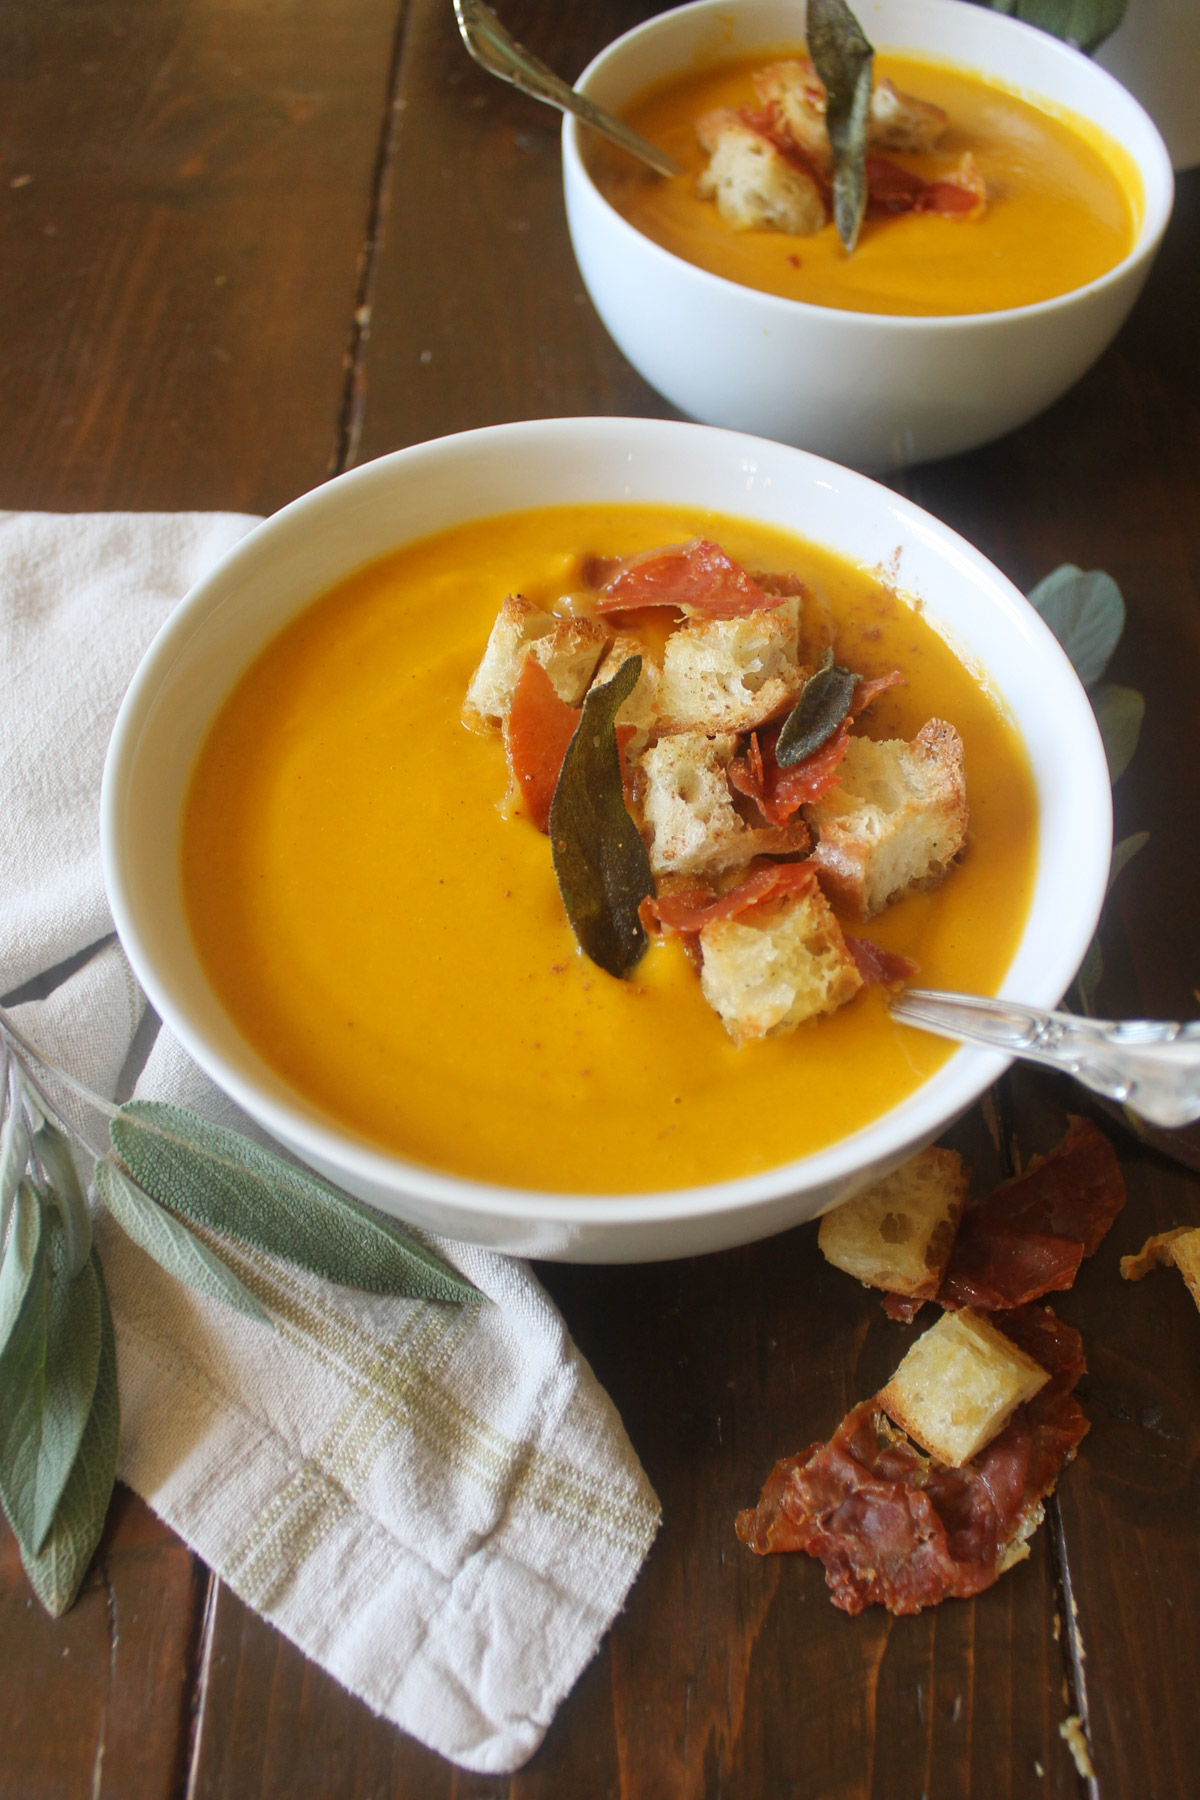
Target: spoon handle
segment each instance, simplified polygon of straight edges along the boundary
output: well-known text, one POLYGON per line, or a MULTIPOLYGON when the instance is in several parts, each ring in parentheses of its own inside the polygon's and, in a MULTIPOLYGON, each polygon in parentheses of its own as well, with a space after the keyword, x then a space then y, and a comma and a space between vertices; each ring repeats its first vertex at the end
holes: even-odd
POLYGON ((1200 1024, 1141 1021, 1103 1022, 1066 1013, 1046 1012, 1016 1003, 948 992, 909 989, 890 1003, 891 1017, 937 1034, 978 1045, 1066 1072, 1092 1090, 1122 1104, 1153 1123, 1175 1129, 1200 1116, 1200 1024))
POLYGON ((536 98, 574 115, 665 177, 682 174, 682 165, 639 134, 569 86, 509 35, 485 0, 453 0, 460 34, 471 56, 483 69, 536 98))

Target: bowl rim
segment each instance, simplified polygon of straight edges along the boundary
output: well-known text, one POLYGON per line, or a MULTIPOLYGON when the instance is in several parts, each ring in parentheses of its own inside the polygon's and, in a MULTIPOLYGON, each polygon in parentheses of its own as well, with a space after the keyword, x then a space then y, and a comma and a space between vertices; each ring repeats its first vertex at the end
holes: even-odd
MULTIPOLYGON (((430 1167, 371 1145, 318 1113, 299 1093, 291 1106, 258 1088, 251 1076, 212 1045, 178 1005, 142 936, 125 873, 121 826, 123 800, 139 753, 141 731, 162 681, 199 626, 230 599, 230 582, 260 566, 298 531, 306 535, 378 484, 386 488, 410 466, 476 458, 561 436, 565 446, 591 436, 627 453, 631 434, 663 452, 674 442, 711 440, 713 454, 781 457, 816 482, 835 480, 889 507, 892 517, 961 569, 964 562, 1064 678, 1064 704, 1075 709, 1072 762, 1087 771, 1095 804, 1090 866, 1075 867, 1076 878, 1093 892, 1070 940, 1056 939, 1037 993, 1009 994, 1007 975, 997 992, 1034 1005, 1056 1005, 1079 966, 1103 906, 1111 846, 1111 792, 1103 747, 1090 703, 1059 643, 1019 590, 977 549, 941 521, 877 481, 805 450, 738 432, 683 421, 569 416, 493 425, 409 446, 359 466, 301 496, 256 526, 209 569, 169 614, 145 652, 118 710, 104 765, 100 810, 101 860, 114 925, 135 973, 163 1022, 202 1070, 253 1119, 319 1167, 336 1167, 380 1190, 499 1220, 515 1214, 533 1225, 660 1225, 746 1211, 848 1179, 928 1141, 970 1106, 1013 1060, 999 1053, 962 1047, 913 1092, 857 1131, 817 1151, 758 1173, 684 1188, 584 1194, 487 1182, 430 1167)), ((1014 964, 1028 936, 1028 922, 1014 953, 1014 964)), ((245 669, 241 663, 225 692, 245 669)))
MULTIPOLYGON (((1134 95, 1105 68, 1074 47, 1035 26, 983 6, 971 6, 972 26, 986 35, 988 31, 1016 32, 1037 45, 1039 52, 1085 67, 1135 112, 1150 134, 1154 167, 1135 154, 1104 125, 1088 120, 1115 141, 1136 166, 1144 188, 1144 214, 1131 248, 1119 262, 1084 284, 1045 299, 988 311, 941 314, 884 313, 830 306, 770 293, 701 267, 650 239, 616 210, 594 182, 581 149, 583 122, 573 115, 564 114, 560 136, 564 183, 574 184, 605 214, 624 242, 645 247, 653 261, 675 270, 686 270, 713 294, 746 296, 766 314, 784 318, 833 316, 853 329, 883 328, 900 332, 934 328, 943 331, 980 329, 983 323, 1051 316, 1130 278, 1156 255, 1174 206, 1175 180, 1169 153, 1155 122, 1134 95)), ((686 0, 684 4, 651 16, 612 40, 591 59, 574 84, 577 91, 587 95, 591 83, 632 41, 670 32, 681 17, 705 14, 728 17, 730 0, 686 0)), ((965 0, 918 0, 923 9, 961 13, 965 0)), ((964 66, 944 57, 937 59, 954 67, 964 66)), ((1027 96, 1036 102, 1036 91, 1031 87, 1027 96)))

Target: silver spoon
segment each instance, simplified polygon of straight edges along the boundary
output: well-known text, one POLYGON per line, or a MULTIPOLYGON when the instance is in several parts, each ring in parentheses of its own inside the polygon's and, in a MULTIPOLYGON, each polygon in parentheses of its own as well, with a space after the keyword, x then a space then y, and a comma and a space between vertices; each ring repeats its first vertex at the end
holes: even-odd
POLYGON ((460 35, 473 59, 484 69, 535 98, 573 114, 663 176, 673 176, 683 173, 681 164, 614 116, 574 90, 509 35, 485 0, 453 0, 460 35))
POLYGON ((1200 1025, 1144 1021, 1099 1021, 1066 1013, 1042 1011, 1016 1003, 949 992, 908 989, 890 1003, 890 1014, 897 1020, 946 1037, 992 1049, 1065 1072, 1095 1092, 1121 1104, 1156 1125, 1177 1129, 1200 1116, 1200 1025))

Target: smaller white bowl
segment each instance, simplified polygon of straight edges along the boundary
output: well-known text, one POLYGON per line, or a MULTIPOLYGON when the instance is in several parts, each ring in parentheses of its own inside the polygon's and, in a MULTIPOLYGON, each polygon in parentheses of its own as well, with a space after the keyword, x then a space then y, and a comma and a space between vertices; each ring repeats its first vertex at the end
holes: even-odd
POLYGON ((753 1176, 665 1192, 553 1193, 485 1183, 424 1166, 371 1145, 308 1103, 249 1046, 210 986, 188 929, 180 880, 179 831, 192 768, 218 711, 249 664, 289 621, 357 569, 415 539, 498 513, 557 504, 642 502, 695 506, 792 531, 867 569, 885 568, 900 591, 919 597, 928 619, 980 669, 1011 715, 1029 753, 1039 808, 1037 866, 1028 920, 1000 992, 1038 1007, 1057 1004, 1083 958, 1103 901, 1111 847, 1111 801, 1107 764, 1090 704, 1060 647, 1026 600, 986 559, 941 523, 867 478, 778 443, 667 421, 596 418, 536 421, 488 428, 402 450, 335 479, 294 502, 243 539, 177 606, 147 652, 120 709, 106 762, 101 803, 102 856, 112 915, 132 965, 162 1019, 202 1068, 259 1123, 312 1165, 367 1202, 430 1230, 518 1254, 582 1261, 631 1261, 678 1257, 751 1241, 814 1216, 894 1167, 964 1111, 1007 1065, 1000 1055, 963 1048, 897 1107, 817 1153, 753 1176))
MULTIPOLYGON (((1140 293, 1170 214, 1174 194, 1170 160, 1155 125, 1134 98, 1101 68, 1048 34, 962 0, 861 0, 856 14, 878 49, 922 53, 974 70, 1095 123, 1131 156, 1144 185, 1140 227, 1131 253, 1107 274, 1058 298, 999 312, 939 317, 890 316, 835 310, 760 292, 700 269, 659 246, 623 219, 597 190, 581 157, 581 125, 568 118, 563 131, 564 192, 573 247, 586 287, 607 329, 630 362, 666 398, 692 418, 777 439, 876 473, 963 451, 1011 431, 1047 407, 1083 375, 1109 344, 1140 293)), ((631 29, 594 59, 577 83, 579 91, 618 114, 642 92, 678 71, 803 39, 803 15, 793 0, 698 0, 631 29)))

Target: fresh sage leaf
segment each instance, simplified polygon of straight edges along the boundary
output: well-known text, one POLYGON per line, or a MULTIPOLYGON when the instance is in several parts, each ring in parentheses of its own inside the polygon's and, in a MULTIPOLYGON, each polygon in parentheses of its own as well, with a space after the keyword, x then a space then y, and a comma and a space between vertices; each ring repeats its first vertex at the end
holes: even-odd
MULTIPOLYGON (((0 1363, 0 1499, 19 1540, 36 1554, 43 1546, 81 1441, 94 1394, 100 1350, 100 1317, 96 1283, 89 1264, 73 1278, 68 1274, 65 1235, 47 1203, 33 1193, 39 1216, 39 1241, 29 1269, 29 1279, 0 1363)), ((25 1183, 26 1196, 34 1191, 25 1183)))
POLYGON ((66 1239, 68 1272, 71 1277, 79 1274, 86 1264, 91 1250, 91 1217, 85 1192, 80 1181, 67 1136, 47 1119, 43 1120, 33 1139, 32 1150, 44 1173, 48 1187, 48 1197, 58 1210, 66 1239))
POLYGON ((1145 697, 1136 690, 1114 684, 1104 684, 1095 690, 1091 697, 1109 766, 1110 781, 1115 783, 1126 770, 1136 750, 1145 713, 1145 697))
POLYGON ((1149 840, 1149 833, 1144 831, 1130 835, 1115 845, 1112 855, 1106 893, 1111 892, 1116 881, 1124 869, 1143 848, 1149 840))
POLYGON ((23 1114, 23 1085, 17 1060, 5 1051, 5 1089, 6 1103, 0 1134, 0 1246, 4 1243, 10 1218, 21 1180, 27 1167, 30 1151, 28 1130, 23 1114))
POLYGON ((781 729, 775 750, 776 761, 782 766, 793 766, 821 747, 843 723, 848 715, 859 675, 834 663, 832 650, 826 650, 819 669, 806 684, 798 700, 781 729))
POLYGON ((1031 589, 1027 597, 1053 633, 1073 665, 1084 687, 1090 689, 1103 675, 1125 627, 1125 605, 1119 588, 1111 576, 1102 571, 1086 572, 1071 564, 1064 564, 1031 589))
MULTIPOLYGON (((1103 975, 1103 957, 1098 933, 1093 936, 1076 979, 1076 983, 1082 1012, 1090 1015, 1095 994, 1103 975)), ((1149 841, 1149 832, 1139 832, 1121 840, 1113 849, 1105 895, 1111 892, 1122 871, 1149 841)))
POLYGON ((41 1203, 31 1183, 21 1182, 14 1202, 12 1226, 0 1263, 0 1357, 2 1357, 22 1310, 39 1258, 45 1255, 44 1218, 41 1203))
POLYGON ((201 1293, 225 1303, 261 1323, 271 1324, 269 1315, 243 1282, 198 1238, 110 1163, 103 1161, 96 1164, 95 1183, 98 1194, 124 1233, 171 1275, 201 1293))
POLYGON ((1076 977, 1076 983, 1081 1009, 1085 1015, 1092 1015, 1095 994, 1103 975, 1103 958, 1098 934, 1094 935, 1090 943, 1083 962, 1076 977))
POLYGON ((22 1182, 13 1233, 22 1228, 26 1241, 22 1272, 16 1272, 20 1289, 4 1309, 15 1312, 0 1359, 0 1501, 17 1536, 32 1545, 37 1511, 37 1469, 41 1443, 47 1345, 47 1267, 49 1240, 47 1213, 29 1182, 22 1182))
POLYGON ((90 1257, 76 1273, 71 1275, 66 1235, 57 1219, 51 1215, 47 1268, 47 1336, 43 1402, 37 1470, 32 1547, 41 1552, 82 1440, 97 1383, 101 1343, 101 1304, 98 1281, 90 1257))
POLYGON ((1040 28, 1091 54, 1121 25, 1129 0, 975 0, 976 3, 1040 28))
POLYGON ((810 57, 826 91, 826 122, 833 160, 833 205, 835 226, 844 249, 850 254, 857 242, 867 205, 867 180, 866 165, 874 51, 845 0, 807 0, 806 39, 810 57))
POLYGON ((291 1163, 242 1136, 186 1110, 159 1102, 131 1101, 119 1108, 109 1127, 114 1149, 133 1178, 157 1204, 198 1224, 255 1245, 334 1282, 365 1289, 455 1303, 479 1300, 478 1290, 441 1258, 395 1223, 354 1200, 309 1170, 291 1163))
POLYGON ((563 760, 548 818, 554 870, 568 918, 584 953, 600 967, 618 978, 626 976, 644 954, 648 940, 639 916, 640 903, 655 891, 647 850, 625 804, 615 724, 617 711, 639 681, 642 665, 641 656, 627 658, 611 680, 589 690, 563 760))
POLYGON ((117 1463, 120 1418, 114 1329, 99 1260, 94 1249, 87 1267, 99 1300, 100 1340, 96 1380, 86 1425, 48 1534, 38 1552, 17 1534, 24 1568, 43 1606, 56 1618, 66 1611, 74 1600, 100 1538, 111 1498, 117 1463))

